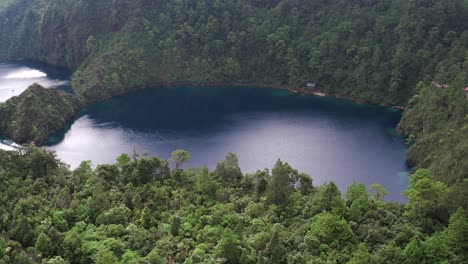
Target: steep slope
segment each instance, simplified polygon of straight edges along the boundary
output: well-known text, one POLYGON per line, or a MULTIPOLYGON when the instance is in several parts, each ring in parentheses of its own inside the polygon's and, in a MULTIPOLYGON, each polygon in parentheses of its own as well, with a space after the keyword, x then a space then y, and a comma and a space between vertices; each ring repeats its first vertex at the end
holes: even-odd
MULTIPOLYGON (((411 144, 408 153, 408 158, 409 162, 419 167, 425 167, 430 169, 433 173, 436 179, 443 180, 451 184, 460 183, 465 179, 468 179, 468 163, 466 159, 468 155, 468 93, 465 94, 464 87, 459 84, 454 84, 445 89, 433 84, 429 85, 421 83, 419 86, 420 91, 415 97, 410 100, 408 108, 405 112, 401 121, 399 127, 409 138, 411 144)), ((468 78, 468 73, 465 77, 468 78)))
POLYGON ((414 93, 413 88, 419 80, 431 81, 443 60, 446 68, 457 63, 458 51, 463 55, 468 41, 468 4, 466 0, 437 1, 392 1, 357 1, 249 1, 245 0, 229 1, 174 1, 96 1, 78 0, 51 1, 23 0, 12 5, 0 16, 5 26, 0 29, 2 57, 29 57, 79 70, 74 77, 74 89, 92 102, 132 88, 168 82, 186 81, 197 82, 243 82, 300 86, 311 80, 317 81, 328 92, 384 104, 404 104, 414 93))

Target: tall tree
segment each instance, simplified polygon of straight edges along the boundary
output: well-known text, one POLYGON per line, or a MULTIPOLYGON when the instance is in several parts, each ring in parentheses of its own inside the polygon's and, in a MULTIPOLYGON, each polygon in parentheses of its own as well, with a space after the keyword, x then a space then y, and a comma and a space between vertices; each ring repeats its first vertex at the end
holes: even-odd
POLYGON ((184 163, 189 161, 190 159, 190 155, 188 151, 184 150, 175 150, 174 152, 173 150, 170 160, 173 161, 175 164, 175 169, 178 170, 179 170, 181 165, 184 163))
POLYGON ((281 206, 285 205, 288 201, 289 196, 291 191, 290 180, 290 173, 292 172, 292 168, 286 163, 284 163, 280 160, 278 160, 275 165, 272 171, 272 175, 268 183, 266 196, 268 204, 275 204, 281 206))
POLYGON ((238 184, 242 178, 242 173, 239 165, 237 156, 233 153, 228 153, 226 156, 225 160, 222 161, 218 163, 214 172, 215 175, 219 178, 220 178, 222 183, 233 184, 238 184))

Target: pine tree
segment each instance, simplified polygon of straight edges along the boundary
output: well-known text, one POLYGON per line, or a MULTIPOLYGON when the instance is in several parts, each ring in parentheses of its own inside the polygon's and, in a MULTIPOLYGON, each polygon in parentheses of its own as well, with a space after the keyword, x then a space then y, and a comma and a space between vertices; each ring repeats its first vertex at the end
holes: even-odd
POLYGON ((285 205, 287 203, 291 189, 290 186, 290 180, 289 175, 292 169, 289 165, 278 160, 275 165, 272 171, 272 176, 267 186, 267 204, 285 205))

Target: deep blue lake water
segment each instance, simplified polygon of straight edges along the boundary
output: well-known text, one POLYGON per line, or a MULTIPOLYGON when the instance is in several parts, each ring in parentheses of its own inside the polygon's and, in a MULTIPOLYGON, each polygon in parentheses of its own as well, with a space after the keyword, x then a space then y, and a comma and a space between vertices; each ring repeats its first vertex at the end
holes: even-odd
POLYGON ((69 127, 51 137, 46 148, 54 150, 63 161, 75 167, 83 160, 92 160, 95 165, 113 162, 120 153, 132 153, 134 149, 167 159, 174 149, 187 149, 193 157, 186 166, 198 167, 204 165, 212 169, 230 151, 237 155, 243 172, 251 173, 258 169, 271 168, 278 158, 289 163, 295 168, 312 176, 315 186, 333 180, 343 192, 353 181, 367 184, 379 183, 389 190, 388 200, 404 201, 401 192, 407 187, 408 179, 405 158, 406 146, 402 137, 393 130, 401 116, 400 112, 375 106, 363 105, 331 98, 323 98, 264 88, 234 87, 156 87, 148 90, 134 92, 95 104, 83 111, 69 127))

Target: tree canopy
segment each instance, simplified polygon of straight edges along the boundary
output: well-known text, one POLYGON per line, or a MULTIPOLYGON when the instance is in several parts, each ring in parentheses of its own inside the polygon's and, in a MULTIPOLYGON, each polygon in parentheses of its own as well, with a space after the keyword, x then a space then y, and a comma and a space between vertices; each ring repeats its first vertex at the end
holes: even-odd
POLYGON ((222 167, 229 163, 234 170, 220 170, 242 175, 233 182, 226 182, 218 170, 210 171, 205 167, 170 170, 167 162, 155 157, 135 154, 133 159, 124 153, 115 164, 100 165, 94 168, 86 161, 72 171, 51 153, 37 148, 24 148, 17 151, 0 151, 0 263, 193 263, 463 263, 468 261, 467 249, 468 223, 466 202, 457 203, 444 197, 456 197, 458 193, 457 189, 434 179, 428 170, 420 170, 415 173, 406 192, 409 201, 406 205, 382 200, 375 192, 384 193, 381 186, 372 186, 374 194, 363 185, 358 183, 351 185, 343 197, 333 182, 315 187, 310 182, 306 193, 302 184, 295 184, 296 176, 311 177, 299 173, 284 162, 278 161, 272 169, 245 175, 237 170, 235 154, 231 154, 217 166, 222 167))

